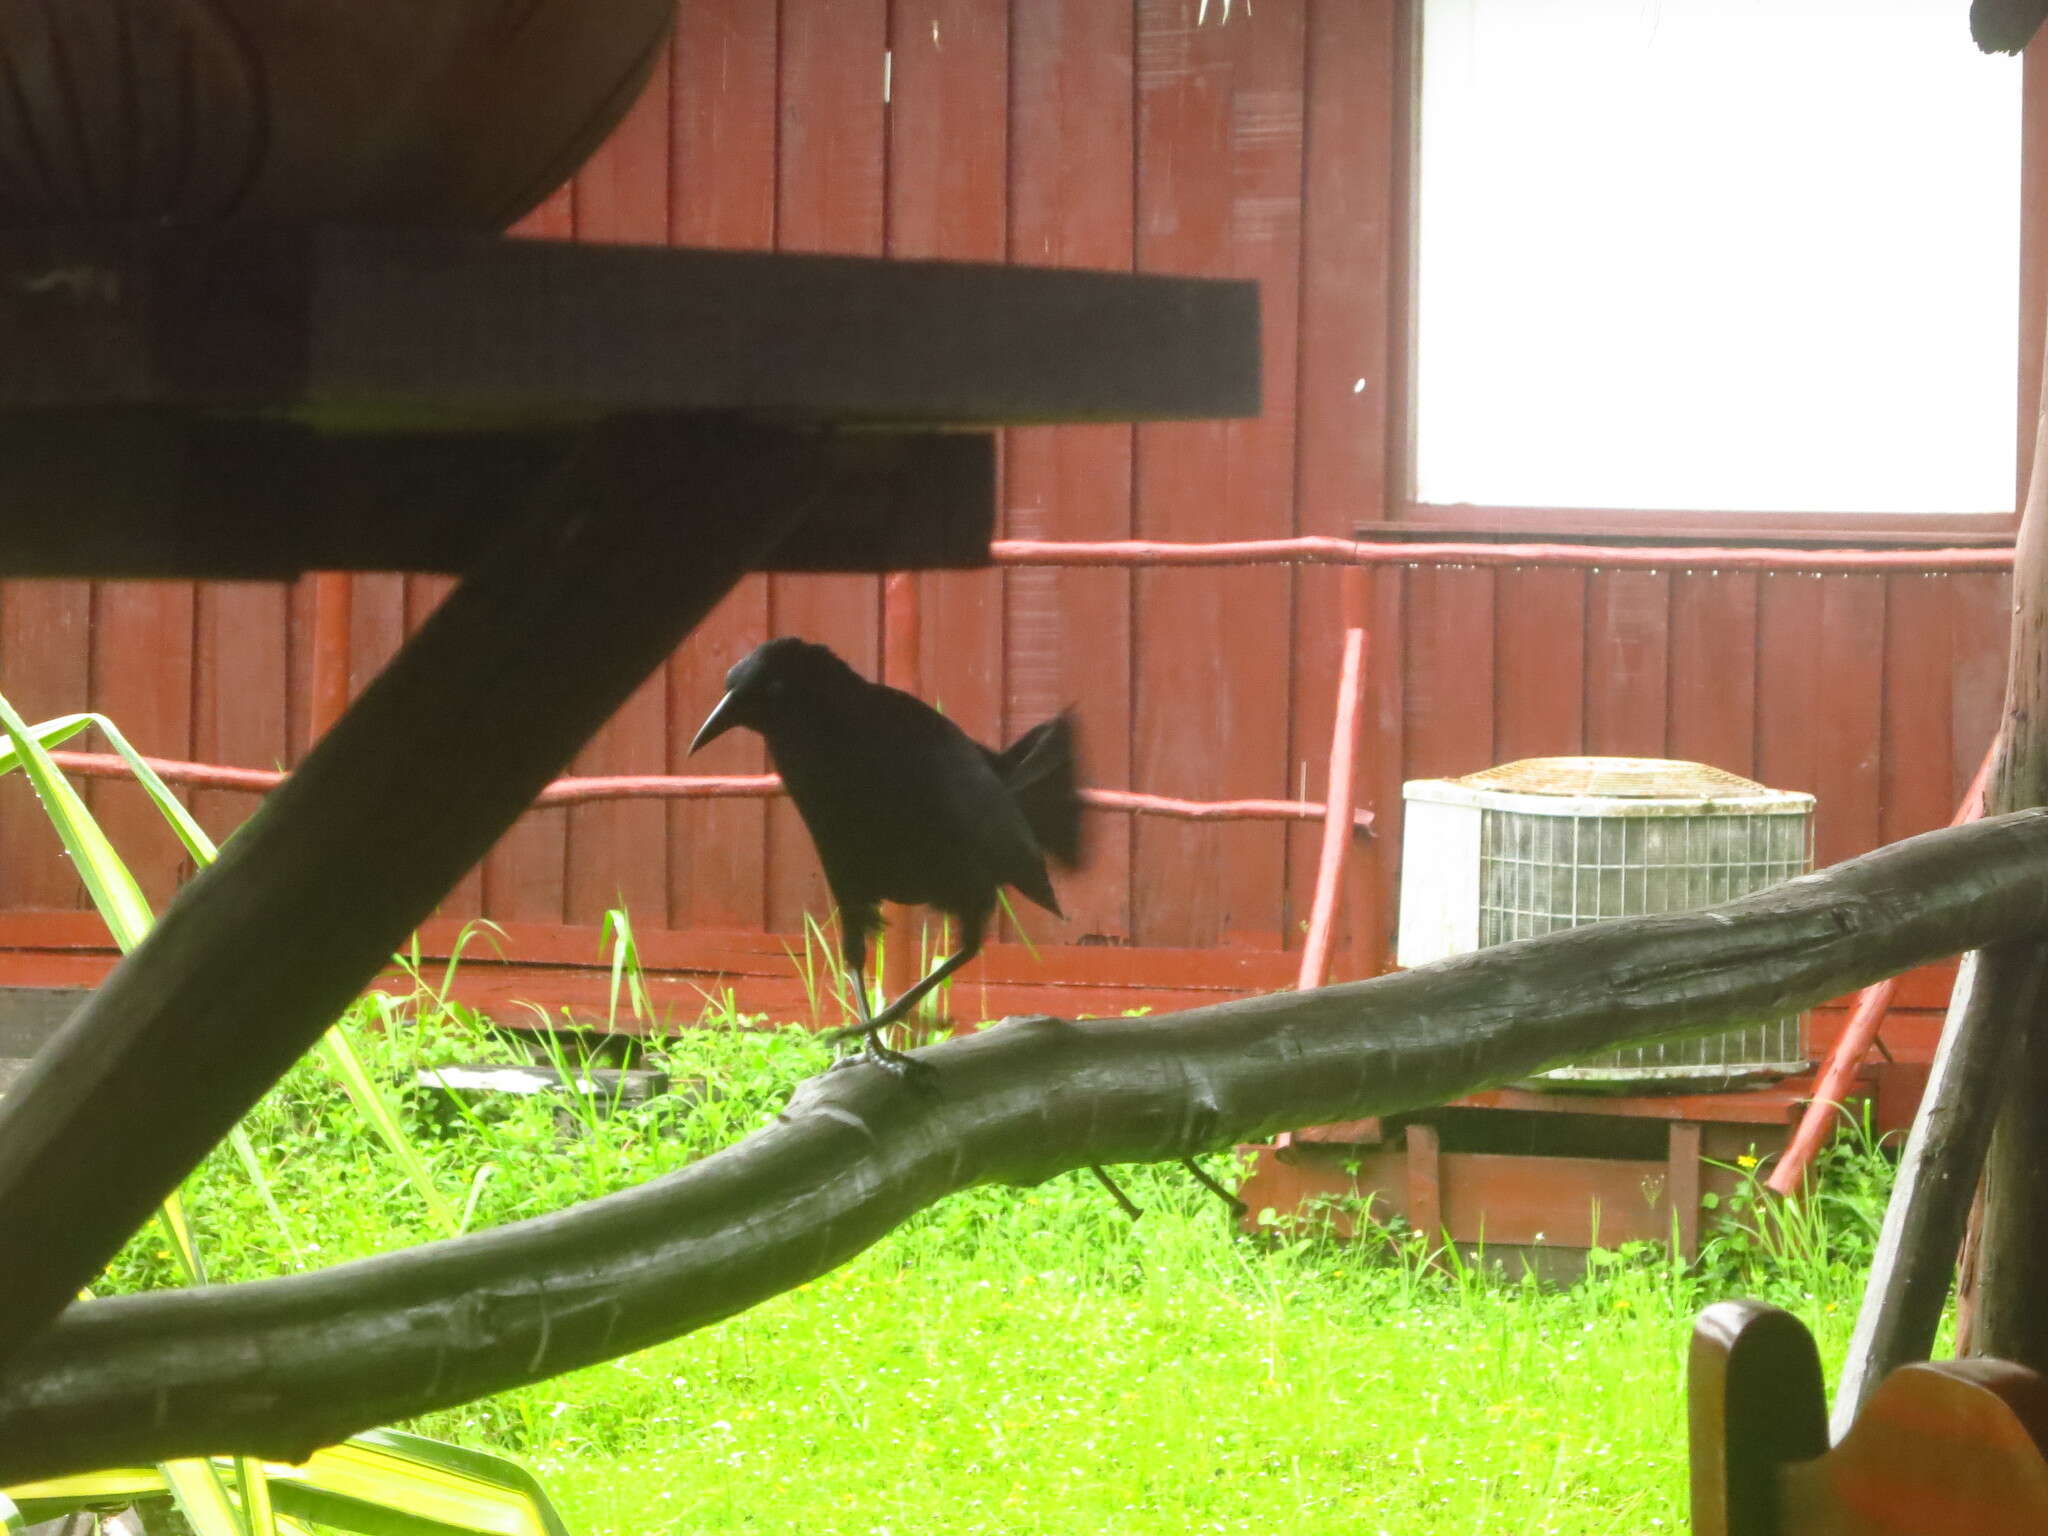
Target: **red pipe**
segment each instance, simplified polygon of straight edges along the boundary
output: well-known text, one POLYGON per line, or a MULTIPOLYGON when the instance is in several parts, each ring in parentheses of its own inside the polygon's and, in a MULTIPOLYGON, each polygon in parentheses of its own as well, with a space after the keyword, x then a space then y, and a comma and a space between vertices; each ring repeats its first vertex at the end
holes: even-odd
MULTIPOLYGON (((1263 799, 1199 802, 1132 791, 1092 788, 1081 791, 1085 803, 1107 809, 1121 809, 1198 821, 1221 820, 1285 820, 1322 821, 1327 811, 1322 803, 1263 799)), ((1354 825, 1368 829, 1374 824, 1371 811, 1355 811, 1354 825)))
POLYGON ((544 787, 536 799, 535 805, 561 805, 603 800, 654 798, 769 798, 781 792, 781 781, 775 774, 685 777, 662 775, 571 777, 556 780, 544 787))
POLYGON ((312 622, 311 692, 308 716, 309 739, 316 742, 343 715, 349 702, 350 662, 354 585, 350 574, 339 572, 315 572, 311 578, 312 622))
POLYGON ((1328 983, 1335 917, 1347 853, 1354 833, 1354 789, 1357 728, 1367 636, 1363 628, 1346 629, 1328 771, 1327 808, 1311 915, 1297 982, 1298 991, 1320 987, 1328 983))
POLYGON ((1470 543, 1368 543, 1327 536, 1195 544, 1137 540, 1085 542, 998 539, 990 547, 996 564, 1056 566, 1217 566, 1259 564, 1455 564, 1489 566, 1541 565, 1616 568, 1699 567, 1717 571, 1957 571, 2010 569, 2014 557, 2011 547, 1892 550, 1620 546, 1470 543))
MULTIPOLYGON (((657 775, 562 778, 543 788, 535 804, 555 805, 602 800, 649 798, 767 798, 782 792, 779 777, 772 774, 692 777, 657 775)), ((1193 801, 1123 790, 1089 788, 1082 791, 1083 801, 1099 808, 1140 812, 1190 820, 1323 820, 1327 811, 1323 804, 1282 800, 1193 801)), ((265 794, 284 779, 281 772, 146 757, 142 760, 167 783, 265 794)), ((117 755, 59 750, 50 754, 59 765, 84 777, 115 778, 129 776, 128 764, 117 755)), ((1354 825, 1370 830, 1373 820, 1370 811, 1355 811, 1354 825)))
MULTIPOLYGON (((1835 1113, 1847 1101, 1855 1076, 1877 1037, 1900 984, 1896 976, 1862 989, 1808 1102, 1796 1131, 1765 1184, 1780 1196, 1788 1196, 1798 1189, 1812 1161, 1834 1127, 1835 1113)), ((1993 742, 1949 825, 1961 825, 1981 818, 1997 745, 1993 742)))
POLYGON ((884 583, 882 607, 883 615, 882 680, 889 685, 916 695, 922 696, 921 637, 921 599, 916 575, 907 571, 889 574, 884 583))
MULTIPOLYGON (((283 780, 283 773, 272 770, 250 769, 146 757, 141 760, 168 783, 265 794, 283 780)), ((53 749, 49 755, 60 767, 88 778, 123 778, 132 776, 128 764, 118 755, 53 749)))

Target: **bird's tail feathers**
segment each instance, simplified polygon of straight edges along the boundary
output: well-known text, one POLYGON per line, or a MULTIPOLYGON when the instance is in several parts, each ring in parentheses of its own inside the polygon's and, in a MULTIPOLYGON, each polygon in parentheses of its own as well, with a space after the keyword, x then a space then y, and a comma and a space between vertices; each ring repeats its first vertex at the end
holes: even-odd
POLYGON ((1040 848, 1059 863, 1069 868, 1079 865, 1084 855, 1076 727, 1072 712, 1064 712, 1028 730, 995 756, 996 771, 1024 815, 1040 848))

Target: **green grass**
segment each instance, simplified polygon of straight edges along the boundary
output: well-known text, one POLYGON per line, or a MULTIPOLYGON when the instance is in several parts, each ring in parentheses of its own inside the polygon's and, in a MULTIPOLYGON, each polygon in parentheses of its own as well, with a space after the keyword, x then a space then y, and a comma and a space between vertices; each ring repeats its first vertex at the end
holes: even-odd
MULTIPOLYGON (((1252 1242, 1230 1235, 1222 1209, 1173 1168, 1128 1170, 1128 1185, 1149 1214, 1133 1228, 1083 1173, 1029 1191, 972 1190, 923 1215, 842 1270, 716 1327, 639 1355, 428 1418, 411 1428, 520 1455, 540 1472, 580 1532, 1034 1533, 1163 1532, 1650 1532, 1684 1527, 1682 1360, 1693 1312, 1714 1296, 1763 1293, 1807 1317, 1831 1361, 1841 1353, 1886 1174, 1882 1158, 1854 1147, 1834 1153, 1830 1201, 1771 1241, 1724 1231, 1694 1273, 1645 1250, 1602 1255, 1589 1282, 1561 1291, 1503 1275, 1424 1267, 1412 1233, 1366 1249, 1295 1231, 1252 1242)), ((605 1118, 583 1105, 590 1134, 563 1134, 549 1104, 521 1102, 443 1128, 417 1098, 405 1113, 444 1193, 479 1226, 535 1214, 675 1168, 761 1125, 826 1054, 801 1032, 708 1029, 658 1042, 654 1061, 710 1093, 605 1118)), ((217 1279, 291 1270, 293 1242, 317 1265, 429 1239, 435 1224, 388 1150, 361 1127, 337 1084, 311 1059, 295 1070, 248 1123, 293 1233, 288 1244, 233 1156, 214 1158, 189 1201, 217 1279)), ((504 1039, 456 1011, 427 1008, 419 1022, 381 1035, 355 1026, 359 1049, 391 1083, 426 1065, 511 1053, 504 1039)), ((174 1281, 168 1248, 150 1233, 121 1256, 113 1277, 125 1289, 174 1281)))

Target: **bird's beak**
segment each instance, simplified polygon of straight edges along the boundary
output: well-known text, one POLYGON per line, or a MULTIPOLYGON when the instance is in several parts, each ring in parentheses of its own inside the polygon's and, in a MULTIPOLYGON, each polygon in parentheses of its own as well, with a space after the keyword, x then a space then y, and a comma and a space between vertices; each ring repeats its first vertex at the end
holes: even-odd
POLYGON ((690 744, 687 755, 692 755, 702 747, 726 732, 738 723, 734 692, 728 692, 714 708, 699 727, 690 744))

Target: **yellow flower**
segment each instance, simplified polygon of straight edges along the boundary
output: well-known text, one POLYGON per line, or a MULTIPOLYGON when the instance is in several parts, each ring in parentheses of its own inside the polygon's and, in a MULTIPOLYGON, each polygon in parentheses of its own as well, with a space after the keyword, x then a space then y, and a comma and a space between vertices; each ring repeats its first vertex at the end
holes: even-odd
POLYGON ((1738 1166, 1746 1170, 1758 1167, 1759 1160, 1755 1155, 1743 1154, 1737 1157, 1736 1161, 1738 1166))

